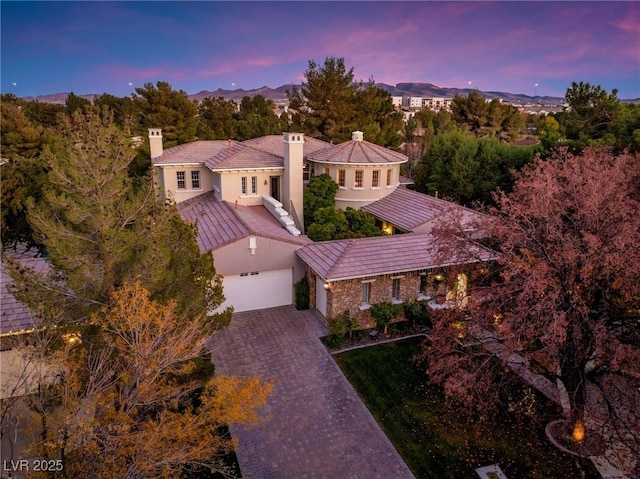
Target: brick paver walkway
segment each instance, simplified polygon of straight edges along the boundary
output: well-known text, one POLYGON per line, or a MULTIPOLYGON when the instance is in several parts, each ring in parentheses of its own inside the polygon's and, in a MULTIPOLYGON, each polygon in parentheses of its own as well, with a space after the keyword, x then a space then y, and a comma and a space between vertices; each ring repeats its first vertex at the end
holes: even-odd
POLYGON ((256 375, 273 382, 274 388, 267 407, 264 411, 265 423, 251 428, 232 427, 231 433, 239 442, 236 452, 244 479, 361 478, 372 479, 400 479, 413 477, 410 471, 368 411, 318 338, 326 334, 323 321, 316 311, 297 311, 291 306, 236 314, 229 327, 215 335, 212 341, 212 356, 218 373, 243 376, 256 375))

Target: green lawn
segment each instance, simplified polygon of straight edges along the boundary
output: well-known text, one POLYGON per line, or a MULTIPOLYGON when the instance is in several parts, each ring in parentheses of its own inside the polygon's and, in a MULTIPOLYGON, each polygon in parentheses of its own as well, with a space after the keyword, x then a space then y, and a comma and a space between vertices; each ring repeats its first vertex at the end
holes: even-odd
POLYGON ((557 418, 559 413, 553 404, 543 404, 545 398, 536 396, 542 410, 548 412, 529 424, 521 424, 505 410, 499 423, 481 425, 470 422, 456 413, 445 409, 440 389, 427 383, 425 376, 410 360, 419 351, 420 337, 351 351, 336 355, 335 359, 414 473, 419 478, 477 478, 474 468, 497 463, 510 479, 531 478, 547 479, 600 478, 589 460, 577 461, 574 457, 561 453, 549 443, 544 435, 544 425, 550 418, 557 418), (581 476, 581 469, 585 471, 585 476, 581 476))

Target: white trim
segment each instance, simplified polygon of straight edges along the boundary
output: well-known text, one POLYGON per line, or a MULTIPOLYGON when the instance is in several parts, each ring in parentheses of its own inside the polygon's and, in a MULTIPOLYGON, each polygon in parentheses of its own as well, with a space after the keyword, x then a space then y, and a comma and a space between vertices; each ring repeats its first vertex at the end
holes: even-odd
POLYGON ((361 310, 361 311, 370 309, 371 305, 368 303, 363 303, 359 306, 359 310, 361 310))
POLYGON ((308 160, 314 163, 326 164, 335 165, 346 165, 372 167, 378 166, 393 165, 397 165, 408 162, 408 159, 405 160, 391 161, 379 163, 365 163, 345 162, 329 161, 331 160, 326 161, 313 159, 312 157, 309 157, 308 160))
POLYGON ((235 173, 255 171, 257 172, 264 171, 284 171, 284 167, 272 167, 262 168, 258 167, 246 168, 228 168, 224 169, 218 168, 212 168, 208 167, 212 172, 227 173, 235 173))
POLYGON ((203 162, 193 163, 195 162, 191 162, 187 163, 157 163, 152 165, 155 166, 160 167, 162 168, 166 166, 181 166, 179 167, 186 166, 198 166, 205 167, 205 165, 203 162))

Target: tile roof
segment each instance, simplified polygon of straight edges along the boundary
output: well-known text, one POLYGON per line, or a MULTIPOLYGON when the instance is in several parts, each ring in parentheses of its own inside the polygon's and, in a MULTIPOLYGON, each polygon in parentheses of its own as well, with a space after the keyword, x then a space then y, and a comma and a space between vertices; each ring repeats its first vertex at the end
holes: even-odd
MULTIPOLYGON (((229 148, 229 142, 226 140, 216 140, 214 141, 197 141, 180 145, 164 150, 162 155, 152 160, 153 165, 194 163, 204 163, 221 152, 229 148)), ((232 146, 239 144, 232 140, 232 146)))
MULTIPOLYGON (((0 334, 4 335, 6 334, 17 333, 30 330, 35 327, 35 319, 28 307, 16 299, 14 295, 10 292, 10 285, 14 282, 6 269, 4 261, 0 266, 0 304, 2 310, 0 314, 0 334)), ((22 265, 33 269, 37 274, 44 274, 49 271, 49 266, 46 260, 41 257, 34 257, 34 253, 23 251, 16 252, 9 250, 6 253, 17 259, 22 265)))
MULTIPOLYGON (((420 270, 447 266, 465 261, 462 257, 452 256, 445 262, 437 260, 437 248, 431 235, 410 233, 406 234, 366 238, 330 241, 311 244, 298 250, 297 255, 326 281, 333 281, 420 270)), ((477 257, 488 260, 494 256, 490 251, 478 246, 477 257)))
MULTIPOLYGON (((176 146, 165 150, 162 155, 152 160, 154 165, 203 163, 211 169, 273 168, 283 168, 284 143, 282 135, 270 135, 241 142, 230 140, 197 141, 176 146)), ((333 146, 326 142, 305 136, 304 151, 305 156, 333 146)))
POLYGON ((409 160, 407 156, 378 145, 362 140, 350 140, 334 146, 334 145, 308 155, 308 158, 313 161, 332 163, 373 164, 382 164, 403 163, 409 160))
MULTIPOLYGON (((271 153, 278 156, 283 156, 284 146, 282 135, 271 135, 244 141, 242 144, 271 153)), ((306 136, 304 138, 303 155, 307 156, 316 152, 317 151, 333 146, 330 143, 310 137, 306 136)))
POLYGON ((218 201, 212 191, 187 200, 178 204, 178 212, 185 221, 189 223, 197 222, 198 233, 197 238, 198 245, 201 252, 206 252, 246 236, 249 232, 248 228, 243 224, 226 203, 218 201))
POLYGON ((260 168, 284 168, 283 151, 278 155, 262 150, 254 148, 243 143, 238 143, 233 145, 231 149, 224 149, 215 156, 209 159, 205 163, 206 166, 213 170, 239 169, 260 168))
POLYGON ((305 245, 312 242, 305 236, 294 237, 262 206, 236 206, 230 203, 219 201, 212 191, 187 200, 178 204, 178 212, 184 220, 190 223, 197 222, 198 231, 197 240, 201 252, 210 251, 242 238, 250 234, 267 237, 300 245, 305 245))
POLYGON ((305 235, 295 236, 288 232, 284 226, 263 206, 247 206, 239 205, 237 206, 229 204, 229 207, 234 209, 234 212, 248 228, 251 234, 277 239, 296 244, 305 245, 313 242, 305 235))
POLYGON ((428 223, 432 222, 446 212, 454 208, 462 209, 466 217, 477 216, 482 214, 445 200, 404 188, 398 188, 389 195, 381 199, 362 207, 363 210, 406 231, 414 231, 424 226, 421 231, 428 232, 428 223))

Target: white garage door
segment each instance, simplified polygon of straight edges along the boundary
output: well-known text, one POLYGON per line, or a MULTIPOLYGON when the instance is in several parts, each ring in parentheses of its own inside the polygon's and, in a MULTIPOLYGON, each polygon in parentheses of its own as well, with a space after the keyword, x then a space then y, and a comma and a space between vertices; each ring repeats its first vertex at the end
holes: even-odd
POLYGON ((233 306, 235 312, 248 311, 292 304, 293 293, 292 268, 279 270, 254 272, 240 275, 223 276, 223 291, 226 299, 221 308, 223 309, 228 306, 233 306))

